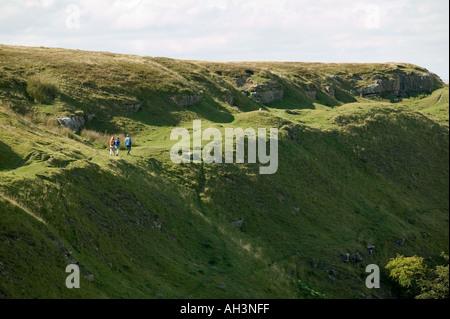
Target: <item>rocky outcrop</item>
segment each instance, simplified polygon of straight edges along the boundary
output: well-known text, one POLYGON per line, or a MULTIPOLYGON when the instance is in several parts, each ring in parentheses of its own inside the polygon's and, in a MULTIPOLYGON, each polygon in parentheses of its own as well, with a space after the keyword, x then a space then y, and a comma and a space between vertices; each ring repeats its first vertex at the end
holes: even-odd
POLYGON ((237 87, 242 89, 242 93, 246 96, 252 97, 257 101, 263 104, 267 104, 276 101, 282 100, 284 96, 284 91, 282 86, 278 83, 271 81, 267 81, 263 83, 258 83, 250 77, 243 76, 235 79, 237 87))
POLYGON ((235 101, 233 96, 230 94, 224 94, 222 97, 223 100, 230 105, 233 106, 235 105, 235 101))
POLYGON ((329 86, 325 86, 325 92, 329 95, 333 97, 335 97, 335 91, 333 87, 329 86))
POLYGON ((179 95, 177 96, 173 96, 172 95, 171 100, 179 106, 184 108, 195 105, 198 103, 199 103, 203 96, 201 95, 179 95))
POLYGON ((284 91, 281 85, 277 83, 272 82, 268 82, 263 84, 257 85, 250 89, 250 95, 256 100, 261 103, 266 104, 276 101, 282 100, 284 96, 284 91))
POLYGON ((76 132, 79 132, 82 128, 85 125, 86 121, 90 121, 95 118, 95 114, 91 114, 83 115, 78 114, 71 117, 61 118, 56 119, 57 123, 62 126, 66 127, 76 132))
POLYGON ((68 128, 76 132, 79 132, 84 124, 85 124, 85 120, 84 116, 72 116, 74 117, 61 118, 57 119, 57 121, 60 125, 68 128))
POLYGON ((374 83, 369 86, 359 88, 357 91, 362 97, 375 98, 387 95, 392 95, 398 97, 406 97, 415 92, 425 92, 430 93, 433 91, 434 83, 434 78, 432 74, 426 74, 422 75, 417 73, 403 73, 397 74, 390 78, 386 76, 378 76, 374 77, 374 83))

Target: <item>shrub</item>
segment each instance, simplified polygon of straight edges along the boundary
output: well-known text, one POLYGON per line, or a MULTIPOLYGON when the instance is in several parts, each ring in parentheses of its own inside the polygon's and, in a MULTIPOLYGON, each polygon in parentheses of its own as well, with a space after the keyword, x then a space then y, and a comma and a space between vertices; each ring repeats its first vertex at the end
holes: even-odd
POLYGON ((59 92, 57 86, 49 80, 39 76, 32 76, 27 79, 27 91, 31 98, 37 103, 45 104, 49 103, 54 100, 57 96, 59 92))
POLYGON ((415 256, 411 257, 406 257, 401 255, 397 255, 397 257, 391 260, 385 267, 388 271, 389 278, 403 289, 410 295, 416 295, 419 291, 419 281, 426 276, 427 268, 422 257, 415 256))
POLYGON ((430 272, 429 276, 419 282, 421 289, 421 294, 415 297, 418 299, 449 299, 449 256, 442 253, 441 257, 442 256, 445 262, 445 265, 437 265, 434 270, 433 268, 430 272))

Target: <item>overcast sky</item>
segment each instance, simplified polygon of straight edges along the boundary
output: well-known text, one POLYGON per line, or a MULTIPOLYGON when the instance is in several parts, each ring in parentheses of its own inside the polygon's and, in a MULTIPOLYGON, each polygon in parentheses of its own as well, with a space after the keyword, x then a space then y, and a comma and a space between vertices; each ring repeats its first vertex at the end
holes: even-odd
POLYGON ((443 0, 279 0, 67 0, 0 0, 0 44, 55 47, 188 59, 219 61, 258 61, 353 62, 406 62, 416 64, 436 73, 445 80, 449 80, 449 0, 443 0))

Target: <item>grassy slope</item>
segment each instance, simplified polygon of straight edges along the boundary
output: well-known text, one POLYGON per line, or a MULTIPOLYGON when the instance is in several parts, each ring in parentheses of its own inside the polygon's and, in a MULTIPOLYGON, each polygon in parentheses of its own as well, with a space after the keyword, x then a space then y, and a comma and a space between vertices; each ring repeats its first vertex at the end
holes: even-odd
POLYGON ((394 65, 333 65, 266 63, 210 63, 39 48, 2 47, 0 124, 0 273, 5 280, 0 281, 0 297, 25 298, 133 298, 309 298, 324 295, 331 298, 393 297, 392 289, 384 279, 381 291, 370 291, 364 287, 364 267, 342 262, 341 254, 363 252, 367 263, 385 264, 398 253, 437 256, 448 249, 448 87, 437 90, 430 96, 409 99, 396 104, 379 101, 355 100, 342 84, 342 100, 319 94, 317 101, 309 100, 301 86, 311 82, 317 87, 329 84, 322 76, 327 73, 339 74, 342 80, 356 73, 378 74, 389 71, 394 65), (171 145, 169 138, 172 127, 192 124, 192 119, 203 119, 203 127, 280 127, 280 166, 277 174, 265 177, 258 174, 259 165, 173 165, 168 155, 171 145), (131 157, 109 158, 105 146, 45 123, 54 116, 73 114, 77 109, 98 115, 87 127, 107 134, 132 132, 137 144, 131 157), (263 106, 243 96, 233 84, 233 78, 244 75, 249 68, 258 76, 281 82, 286 92, 284 100, 263 106), (35 105, 25 91, 27 77, 35 73, 44 74, 57 83, 62 95, 51 105, 35 105), (81 290, 67 290, 64 285, 66 264, 78 261, 84 275, 81 290), (183 110, 170 101, 169 95, 202 93, 204 97, 198 105, 183 110), (142 111, 132 115, 124 113, 124 107, 137 102, 143 103, 142 111), (227 105, 221 98, 225 91, 234 97, 237 108, 227 105), (234 229, 230 223, 235 220, 245 220, 241 231, 234 229), (375 255, 369 257, 366 248, 370 244, 376 245, 375 255), (286 107, 297 110, 299 115, 284 113, 286 107), (395 245, 398 239, 406 239, 404 246, 395 245), (94 274, 93 283, 86 279, 94 274))

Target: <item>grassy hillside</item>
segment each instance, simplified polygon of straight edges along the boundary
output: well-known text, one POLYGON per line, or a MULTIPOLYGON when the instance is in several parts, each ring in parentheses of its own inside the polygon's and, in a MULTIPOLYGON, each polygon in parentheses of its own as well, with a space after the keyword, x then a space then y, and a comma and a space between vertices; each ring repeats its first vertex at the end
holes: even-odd
POLYGON ((395 298, 396 292, 383 273, 381 290, 370 290, 365 287, 365 265, 378 264, 382 269, 397 253, 424 256, 431 264, 443 251, 448 254, 449 232, 449 169, 448 88, 434 75, 434 91, 430 94, 418 91, 393 103, 390 96, 367 100, 354 92, 359 87, 369 85, 374 77, 411 73, 428 74, 427 70, 408 64, 321 64, 267 62, 217 63, 55 49, 0 46, 0 276, 0 298, 395 298), (173 127, 191 128, 194 119, 201 119, 203 128, 279 128, 279 171, 273 175, 259 175, 259 164, 172 164, 168 153, 175 142, 169 140, 173 127), (277 83, 285 92, 282 99, 263 104, 244 91, 248 87, 238 85, 241 80, 255 84, 277 83), (136 142, 131 156, 110 157, 107 148, 108 137, 130 133, 136 142), (78 262, 82 272, 81 289, 68 290, 65 286, 65 266, 78 262), (62 127, 54 119, 78 115, 87 119, 79 133, 62 127), (46 89, 48 100, 37 100, 30 88, 36 82, 46 89), (200 96, 198 103, 184 107, 178 103, 186 97, 200 96), (367 252, 367 245, 376 245, 373 256, 367 252), (235 221, 244 221, 240 230, 231 225, 235 221), (344 262, 342 255, 348 253, 354 262, 344 262))

